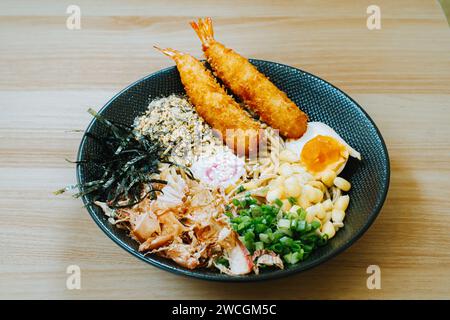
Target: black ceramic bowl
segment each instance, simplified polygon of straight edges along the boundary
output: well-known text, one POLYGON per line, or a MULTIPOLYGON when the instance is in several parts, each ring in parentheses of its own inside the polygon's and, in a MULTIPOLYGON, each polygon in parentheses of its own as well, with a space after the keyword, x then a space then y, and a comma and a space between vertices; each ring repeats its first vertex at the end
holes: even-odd
MULTIPOLYGON (((382 137, 374 123, 361 107, 347 95, 329 83, 313 75, 295 68, 277 63, 259 60, 250 60, 253 64, 282 90, 308 115, 311 121, 321 121, 332 127, 344 140, 361 153, 362 161, 349 161, 342 175, 352 182, 352 188, 349 194, 351 199, 345 221, 345 225, 327 245, 318 249, 307 260, 283 270, 267 270, 258 275, 232 276, 221 274, 217 270, 205 269, 188 270, 167 259, 152 255, 145 256, 139 252, 137 243, 127 236, 125 232, 109 224, 102 211, 97 207, 88 205, 90 197, 86 196, 82 199, 95 222, 111 239, 128 252, 152 265, 171 272, 208 280, 229 281, 249 281, 276 278, 299 272, 313 267, 330 259, 350 246, 366 231, 376 218, 385 200, 389 184, 390 173, 388 153, 382 137)), ((152 99, 176 93, 180 94, 184 93, 177 69, 171 67, 152 74, 132 84, 111 99, 99 112, 107 118, 132 125, 134 118, 144 112, 152 99)), ((99 152, 99 146, 85 135, 82 139, 78 155, 78 160, 99 152)), ((79 184, 92 180, 96 174, 89 168, 77 166, 77 177, 79 184)), ((104 128, 94 119, 85 131, 102 135, 104 128)))

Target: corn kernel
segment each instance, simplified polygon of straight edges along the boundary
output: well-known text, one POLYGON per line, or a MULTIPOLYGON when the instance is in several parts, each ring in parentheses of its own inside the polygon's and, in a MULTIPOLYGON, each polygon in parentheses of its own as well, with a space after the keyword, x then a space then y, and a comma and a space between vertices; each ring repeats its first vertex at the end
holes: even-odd
POLYGON ((331 218, 333 222, 343 222, 343 221, 345 217, 345 212, 343 210, 337 209, 333 209, 332 211, 331 218))
POLYGON ((343 195, 345 196, 341 196, 335 201, 334 206, 335 209, 339 209, 345 212, 349 204, 349 200, 350 200, 348 195, 343 195))
POLYGON ((327 187, 331 187, 333 184, 336 177, 336 173, 332 170, 327 170, 322 173, 321 180, 327 187))
POLYGON ((321 201, 323 198, 323 192, 320 190, 313 187, 309 185, 305 185, 303 188, 302 192, 305 196, 307 200, 313 203, 317 203, 321 201))
POLYGON ((322 205, 319 203, 312 206, 308 207, 306 211, 314 213, 314 216, 320 219, 324 218, 326 213, 323 209, 322 205))
POLYGON ((334 180, 334 185, 343 191, 349 191, 351 187, 351 186, 350 182, 349 182, 343 178, 339 177, 336 177, 334 180))
POLYGON ((303 195, 302 195, 298 198, 297 199, 297 203, 304 209, 306 209, 311 206, 311 204, 309 200, 303 195))
POLYGON ((268 192, 266 196, 266 198, 267 202, 271 203, 275 201, 277 199, 281 199, 283 196, 283 191, 282 187, 276 187, 278 188, 270 189, 268 192))
POLYGON ((325 217, 322 219, 323 224, 324 223, 331 220, 332 212, 333 211, 326 211, 325 217))
POLYGON ((284 211, 288 211, 290 210, 292 205, 291 204, 288 199, 284 199, 282 200, 281 200, 283 204, 282 203, 281 209, 284 211))
POLYGON ((285 149, 284 150, 280 152, 279 156, 279 160, 282 161, 291 162, 295 162, 299 161, 299 157, 294 153, 291 150, 285 149))
POLYGON ((306 216, 305 218, 306 222, 311 223, 315 217, 315 210, 307 210, 313 207, 308 207, 306 210, 306 216))
POLYGON ((336 231, 341 228, 344 227, 344 223, 340 222, 333 222, 333 226, 334 226, 336 231))
POLYGON ((313 180, 315 178, 312 175, 307 172, 302 172, 304 173, 298 173, 294 175, 297 179, 299 181, 300 185, 304 185, 305 184, 309 181, 313 180))
POLYGON ((331 199, 328 199, 323 202, 322 201, 322 205, 325 211, 329 211, 333 209, 333 201, 332 203, 331 199))
POLYGON ((300 196, 302 189, 297 180, 295 177, 288 177, 284 182, 284 186, 286 193, 288 197, 296 197, 300 196))
POLYGON ((312 185, 311 186, 322 191, 323 192, 324 192, 328 189, 326 187, 322 182, 318 181, 310 181, 306 184, 312 185))
POLYGON ((328 239, 330 239, 334 236, 336 232, 335 228, 331 222, 329 221, 327 221, 322 227, 322 233, 326 234, 328 235, 328 239))
POLYGON ((270 181, 269 186, 272 188, 276 188, 282 186, 283 186, 285 178, 286 177, 280 176, 278 176, 278 177, 270 181))
POLYGON ((317 203, 319 204, 314 205, 318 207, 317 211, 316 216, 317 217, 320 219, 322 219, 326 216, 326 212, 322 204, 323 203, 317 203))
POLYGON ((304 173, 305 171, 305 169, 301 166, 297 164, 293 164, 292 163, 291 168, 294 173, 304 173))
POLYGON ((287 177, 292 175, 293 173, 292 169, 291 168, 290 164, 286 163, 284 163, 279 167, 278 172, 281 176, 287 177))

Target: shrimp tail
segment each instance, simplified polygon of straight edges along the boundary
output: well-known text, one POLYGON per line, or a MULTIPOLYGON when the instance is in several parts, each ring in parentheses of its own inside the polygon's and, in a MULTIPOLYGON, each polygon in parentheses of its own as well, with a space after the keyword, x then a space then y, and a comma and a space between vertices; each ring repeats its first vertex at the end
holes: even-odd
POLYGON ((173 58, 176 56, 182 55, 183 53, 177 50, 170 48, 164 48, 164 49, 159 47, 155 45, 153 47, 157 50, 170 57, 173 58))
POLYGON ((200 39, 204 48, 207 48, 214 40, 214 32, 212 24, 212 18, 208 17, 204 19, 199 18, 197 23, 194 21, 190 22, 191 27, 192 27, 200 39))

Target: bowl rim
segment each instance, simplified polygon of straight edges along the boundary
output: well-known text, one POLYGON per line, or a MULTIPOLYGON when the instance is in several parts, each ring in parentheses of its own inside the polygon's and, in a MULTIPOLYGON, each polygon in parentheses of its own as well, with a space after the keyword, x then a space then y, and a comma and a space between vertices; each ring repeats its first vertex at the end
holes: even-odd
MULTIPOLYGON (((251 62, 269 63, 275 65, 295 71, 316 79, 325 84, 330 86, 356 106, 369 121, 375 130, 381 144, 385 157, 386 176, 384 179, 383 192, 376 205, 372 210, 365 224, 345 243, 328 254, 326 254, 314 260, 305 260, 305 263, 294 266, 288 269, 276 270, 265 273, 244 275, 240 276, 232 276, 219 273, 216 274, 196 272, 182 267, 175 267, 151 258, 131 248, 114 233, 109 230, 104 222, 108 220, 101 221, 92 207, 87 200, 87 196, 82 196, 82 201, 90 216, 101 230, 114 242, 124 250, 141 260, 151 265, 174 274, 204 280, 222 282, 250 282, 281 278, 311 269, 325 262, 330 260, 343 252, 353 245, 371 226, 378 216, 386 200, 390 184, 390 177, 391 173, 390 164, 390 160, 387 147, 382 135, 375 123, 365 110, 356 101, 343 91, 334 85, 323 79, 313 74, 298 68, 281 63, 267 60, 255 59, 247 59, 251 62)), ((112 97, 97 113, 102 114, 117 98, 131 88, 142 82, 171 70, 176 69, 176 66, 171 66, 154 72, 143 77, 125 87, 112 97)), ((94 117, 88 125, 83 134, 77 153, 77 161, 81 160, 81 156, 87 140, 86 132, 89 132, 97 121, 94 117)), ((77 183, 81 183, 82 175, 81 164, 76 164, 76 173, 77 183)))

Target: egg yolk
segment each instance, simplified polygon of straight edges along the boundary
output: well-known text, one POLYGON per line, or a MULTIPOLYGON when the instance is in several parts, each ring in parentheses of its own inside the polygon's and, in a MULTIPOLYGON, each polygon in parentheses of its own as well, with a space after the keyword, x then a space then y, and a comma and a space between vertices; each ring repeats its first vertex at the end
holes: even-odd
POLYGON ((315 173, 319 173, 329 168, 334 170, 346 160, 342 157, 342 153, 347 149, 335 139, 331 137, 327 136, 318 135, 306 143, 303 148, 301 154, 301 160, 308 171, 315 173))

